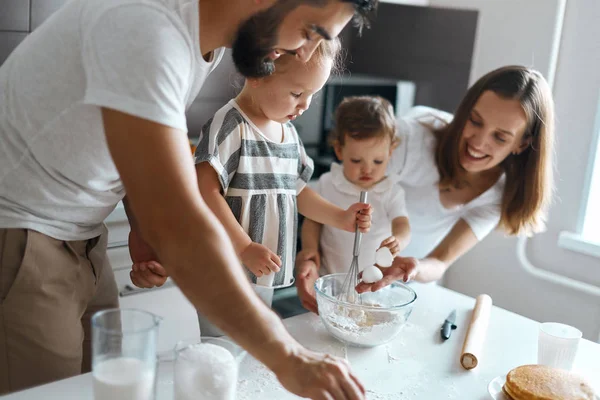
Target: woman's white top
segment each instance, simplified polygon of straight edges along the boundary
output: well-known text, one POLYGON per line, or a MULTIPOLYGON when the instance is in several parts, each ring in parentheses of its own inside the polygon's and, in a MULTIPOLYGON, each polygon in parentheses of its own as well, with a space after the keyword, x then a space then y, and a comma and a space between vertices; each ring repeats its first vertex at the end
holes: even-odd
POLYGON ((405 192, 406 204, 411 227, 411 241, 407 248, 402 251, 400 255, 422 258, 427 256, 441 241, 461 218, 465 220, 480 241, 498 225, 501 214, 501 203, 505 180, 504 175, 488 190, 467 204, 452 208, 445 208, 441 202, 438 184, 440 177, 435 161, 436 139, 432 130, 452 121, 453 115, 442 111, 426 107, 418 106, 397 121, 397 134, 400 139, 400 144, 394 151, 390 165, 390 172, 398 176, 394 179, 405 192))

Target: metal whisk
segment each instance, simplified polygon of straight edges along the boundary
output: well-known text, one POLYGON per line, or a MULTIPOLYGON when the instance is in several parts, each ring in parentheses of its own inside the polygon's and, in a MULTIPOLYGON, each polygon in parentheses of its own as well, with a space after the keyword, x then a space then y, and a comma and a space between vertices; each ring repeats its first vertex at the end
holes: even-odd
MULTIPOLYGON (((355 231, 355 235, 353 251, 353 257, 350 268, 346 276, 342 285, 341 290, 337 296, 338 300, 351 303, 361 303, 361 299, 360 294, 356 292, 355 288, 359 282, 359 277, 358 279, 359 271, 358 258, 360 253, 360 249, 362 234, 357 226, 355 231)), ((360 196, 360 203, 366 203, 368 197, 366 191, 361 191, 360 196)))

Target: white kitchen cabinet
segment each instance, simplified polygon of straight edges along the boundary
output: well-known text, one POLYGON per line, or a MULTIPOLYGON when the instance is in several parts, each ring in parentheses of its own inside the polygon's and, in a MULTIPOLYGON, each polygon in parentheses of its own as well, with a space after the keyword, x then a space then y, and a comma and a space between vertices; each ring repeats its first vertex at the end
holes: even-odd
POLYGON ((130 229, 129 223, 125 211, 123 203, 120 201, 113 211, 104 221, 108 229, 108 247, 110 248, 122 246, 126 246, 130 229))
POLYGON ((115 247, 107 249, 107 255, 109 259, 112 269, 113 269, 119 290, 123 289, 127 284, 131 284, 129 277, 129 272, 131 269, 132 262, 129 256, 128 248, 126 245, 121 247, 115 247))

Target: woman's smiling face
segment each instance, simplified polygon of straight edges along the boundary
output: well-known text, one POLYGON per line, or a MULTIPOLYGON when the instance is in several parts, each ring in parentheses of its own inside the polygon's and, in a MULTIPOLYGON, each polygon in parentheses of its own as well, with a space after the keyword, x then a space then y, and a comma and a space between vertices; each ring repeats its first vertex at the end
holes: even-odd
POLYGON ((527 125, 527 117, 523 108, 518 100, 503 98, 492 91, 484 91, 473 108, 462 132, 459 149, 459 160, 461 165, 466 171, 474 173, 489 170, 497 166, 508 157, 511 153, 518 154, 524 150, 529 144, 528 140, 524 140, 524 135, 527 125))

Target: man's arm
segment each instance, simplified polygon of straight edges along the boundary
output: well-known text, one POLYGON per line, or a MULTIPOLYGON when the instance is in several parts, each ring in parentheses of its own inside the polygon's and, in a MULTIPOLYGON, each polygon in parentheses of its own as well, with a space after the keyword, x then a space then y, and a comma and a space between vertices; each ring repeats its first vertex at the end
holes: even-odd
POLYGON ((136 286, 144 288, 161 287, 166 281, 167 277, 167 273, 159 262, 155 252, 145 240, 143 239, 127 197, 122 200, 130 227, 130 232, 128 238, 128 246, 131 259, 133 263, 130 275, 130 279, 136 286))
MULTIPOLYGON (((230 334, 234 340, 269 361, 268 354, 262 354, 260 343, 270 342, 274 344, 281 341, 278 336, 289 338, 277 317, 254 294, 236 257, 233 247, 222 226, 203 201, 198 191, 192 156, 184 133, 171 128, 104 108, 103 117, 109 149, 126 188, 129 205, 135 214, 142 237, 155 251, 169 274, 192 303, 215 324, 230 334), (250 325, 255 326, 253 330, 243 330, 239 328, 250 325)), ((290 351, 282 342, 274 350, 283 355, 290 351)), ((287 343, 295 343, 290 337, 287 343)))
POLYGON ((155 251, 169 274, 193 305, 255 357, 275 372, 284 387, 297 394, 321 399, 323 393, 348 393, 348 396, 331 396, 335 398, 359 399, 364 397, 364 389, 348 371, 348 366, 338 359, 318 355, 303 348, 288 333, 280 320, 253 292, 235 255, 233 247, 222 226, 203 201, 198 190, 192 157, 185 133, 172 128, 103 107, 102 113, 108 146, 127 192, 128 201, 136 217, 143 238, 155 251))

